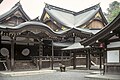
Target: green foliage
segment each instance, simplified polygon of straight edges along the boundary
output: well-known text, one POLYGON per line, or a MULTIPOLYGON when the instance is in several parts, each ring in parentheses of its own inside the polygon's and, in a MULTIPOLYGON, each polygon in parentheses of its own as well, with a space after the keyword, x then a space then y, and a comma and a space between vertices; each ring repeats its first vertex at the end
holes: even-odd
POLYGON ((113 2, 110 4, 109 3, 109 8, 107 9, 108 13, 105 14, 108 20, 108 22, 110 22, 119 14, 120 10, 120 2, 115 1, 113 2))

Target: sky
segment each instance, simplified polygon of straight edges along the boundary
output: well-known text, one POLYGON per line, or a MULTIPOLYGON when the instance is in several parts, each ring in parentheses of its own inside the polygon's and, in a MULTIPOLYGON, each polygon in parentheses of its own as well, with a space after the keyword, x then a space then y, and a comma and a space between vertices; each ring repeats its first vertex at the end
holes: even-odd
MULTIPOLYGON (((89 7, 97 4, 100 3, 100 5, 102 9, 103 13, 104 12, 108 11, 106 10, 109 6, 110 3, 114 1, 116 0, 113 0, 3 0, 3 1, 0 5, 0 15, 6 12, 12 8, 16 3, 20 1, 20 3, 21 3, 24 10, 31 19, 33 19, 39 16, 41 16, 42 13, 45 6, 45 2, 46 3, 59 7, 73 11, 77 12, 89 7)), ((120 2, 120 0, 117 0, 116 1, 120 2)))

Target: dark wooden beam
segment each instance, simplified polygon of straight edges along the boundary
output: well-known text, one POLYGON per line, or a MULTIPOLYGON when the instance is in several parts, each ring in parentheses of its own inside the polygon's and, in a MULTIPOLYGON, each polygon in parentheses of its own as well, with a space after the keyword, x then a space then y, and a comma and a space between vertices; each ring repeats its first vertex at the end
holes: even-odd
POLYGON ((88 52, 86 50, 86 69, 88 69, 88 52))
POLYGON ((42 67, 42 50, 43 50, 42 46, 42 42, 40 40, 39 45, 39 71, 42 67))
POLYGON ((61 62, 63 65, 63 51, 61 51, 61 62))
POLYGON ((1 48, 1 30, 0 32, 0 50, 1 48))
POLYGON ((87 58, 88 62, 87 60, 87 66, 88 70, 90 70, 91 64, 90 52, 88 50, 87 55, 88 60, 87 58))
POLYGON ((107 66, 105 65, 107 62, 107 50, 104 50, 103 59, 103 63, 104 67, 103 70, 103 74, 107 73, 106 72, 107 66))
POLYGON ((77 54, 73 53, 73 69, 76 69, 76 55, 77 54))
POLYGON ((99 62, 100 60, 99 64, 100 62, 99 66, 100 64, 99 68, 101 72, 102 66, 102 58, 101 60, 102 56, 102 52, 98 54, 100 55, 99 56, 100 59, 99 62))
POLYGON ((12 39, 11 42, 11 71, 15 70, 14 69, 14 47, 15 41, 14 37, 10 38, 12 39))
POLYGON ((51 62, 52 60, 51 64, 51 68, 53 71, 53 69, 54 65, 53 67, 54 61, 54 52, 53 43, 53 39, 52 41, 52 55, 51 62))

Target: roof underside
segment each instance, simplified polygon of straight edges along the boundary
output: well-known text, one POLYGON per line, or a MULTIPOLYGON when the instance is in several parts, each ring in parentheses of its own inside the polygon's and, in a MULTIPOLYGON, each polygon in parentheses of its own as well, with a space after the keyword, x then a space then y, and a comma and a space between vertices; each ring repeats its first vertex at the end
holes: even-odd
POLYGON ((63 50, 73 50, 80 49, 84 48, 83 44, 82 46, 78 41, 77 43, 75 43, 67 47, 62 49, 63 50))

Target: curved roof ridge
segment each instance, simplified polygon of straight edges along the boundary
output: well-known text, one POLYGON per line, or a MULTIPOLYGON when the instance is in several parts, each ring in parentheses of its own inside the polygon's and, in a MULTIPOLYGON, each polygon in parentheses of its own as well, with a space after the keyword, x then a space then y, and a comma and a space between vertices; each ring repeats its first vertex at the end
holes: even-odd
POLYGON ((19 9, 24 15, 28 21, 31 20, 29 16, 25 13, 20 2, 20 1, 16 3, 10 10, 5 13, 1 15, 0 16, 0 21, 1 21, 5 18, 9 16, 13 13, 19 9))
POLYGON ((100 10, 101 6, 100 8, 100 3, 97 4, 92 6, 80 11, 75 14, 76 15, 84 13, 94 9, 96 10, 98 7, 100 10))
POLYGON ((22 6, 19 0, 11 9, 17 6, 22 6))
POLYGON ((74 11, 69 10, 55 6, 45 3, 45 8, 58 10, 64 12, 69 13, 74 15, 76 12, 74 11))
POLYGON ((35 21, 29 21, 22 23, 15 27, 22 28, 23 26, 35 24, 37 25, 41 25, 47 27, 51 30, 53 31, 49 26, 41 22, 35 21))
POLYGON ((87 22, 93 19, 97 12, 99 12, 101 9, 100 4, 101 3, 97 4, 91 7, 87 8, 86 9, 79 12, 69 13, 66 11, 65 10, 67 9, 60 8, 52 5, 46 4, 45 8, 44 9, 50 16, 52 18, 56 21, 60 23, 58 24, 61 24, 69 28, 71 28, 81 26, 85 24, 87 22))

